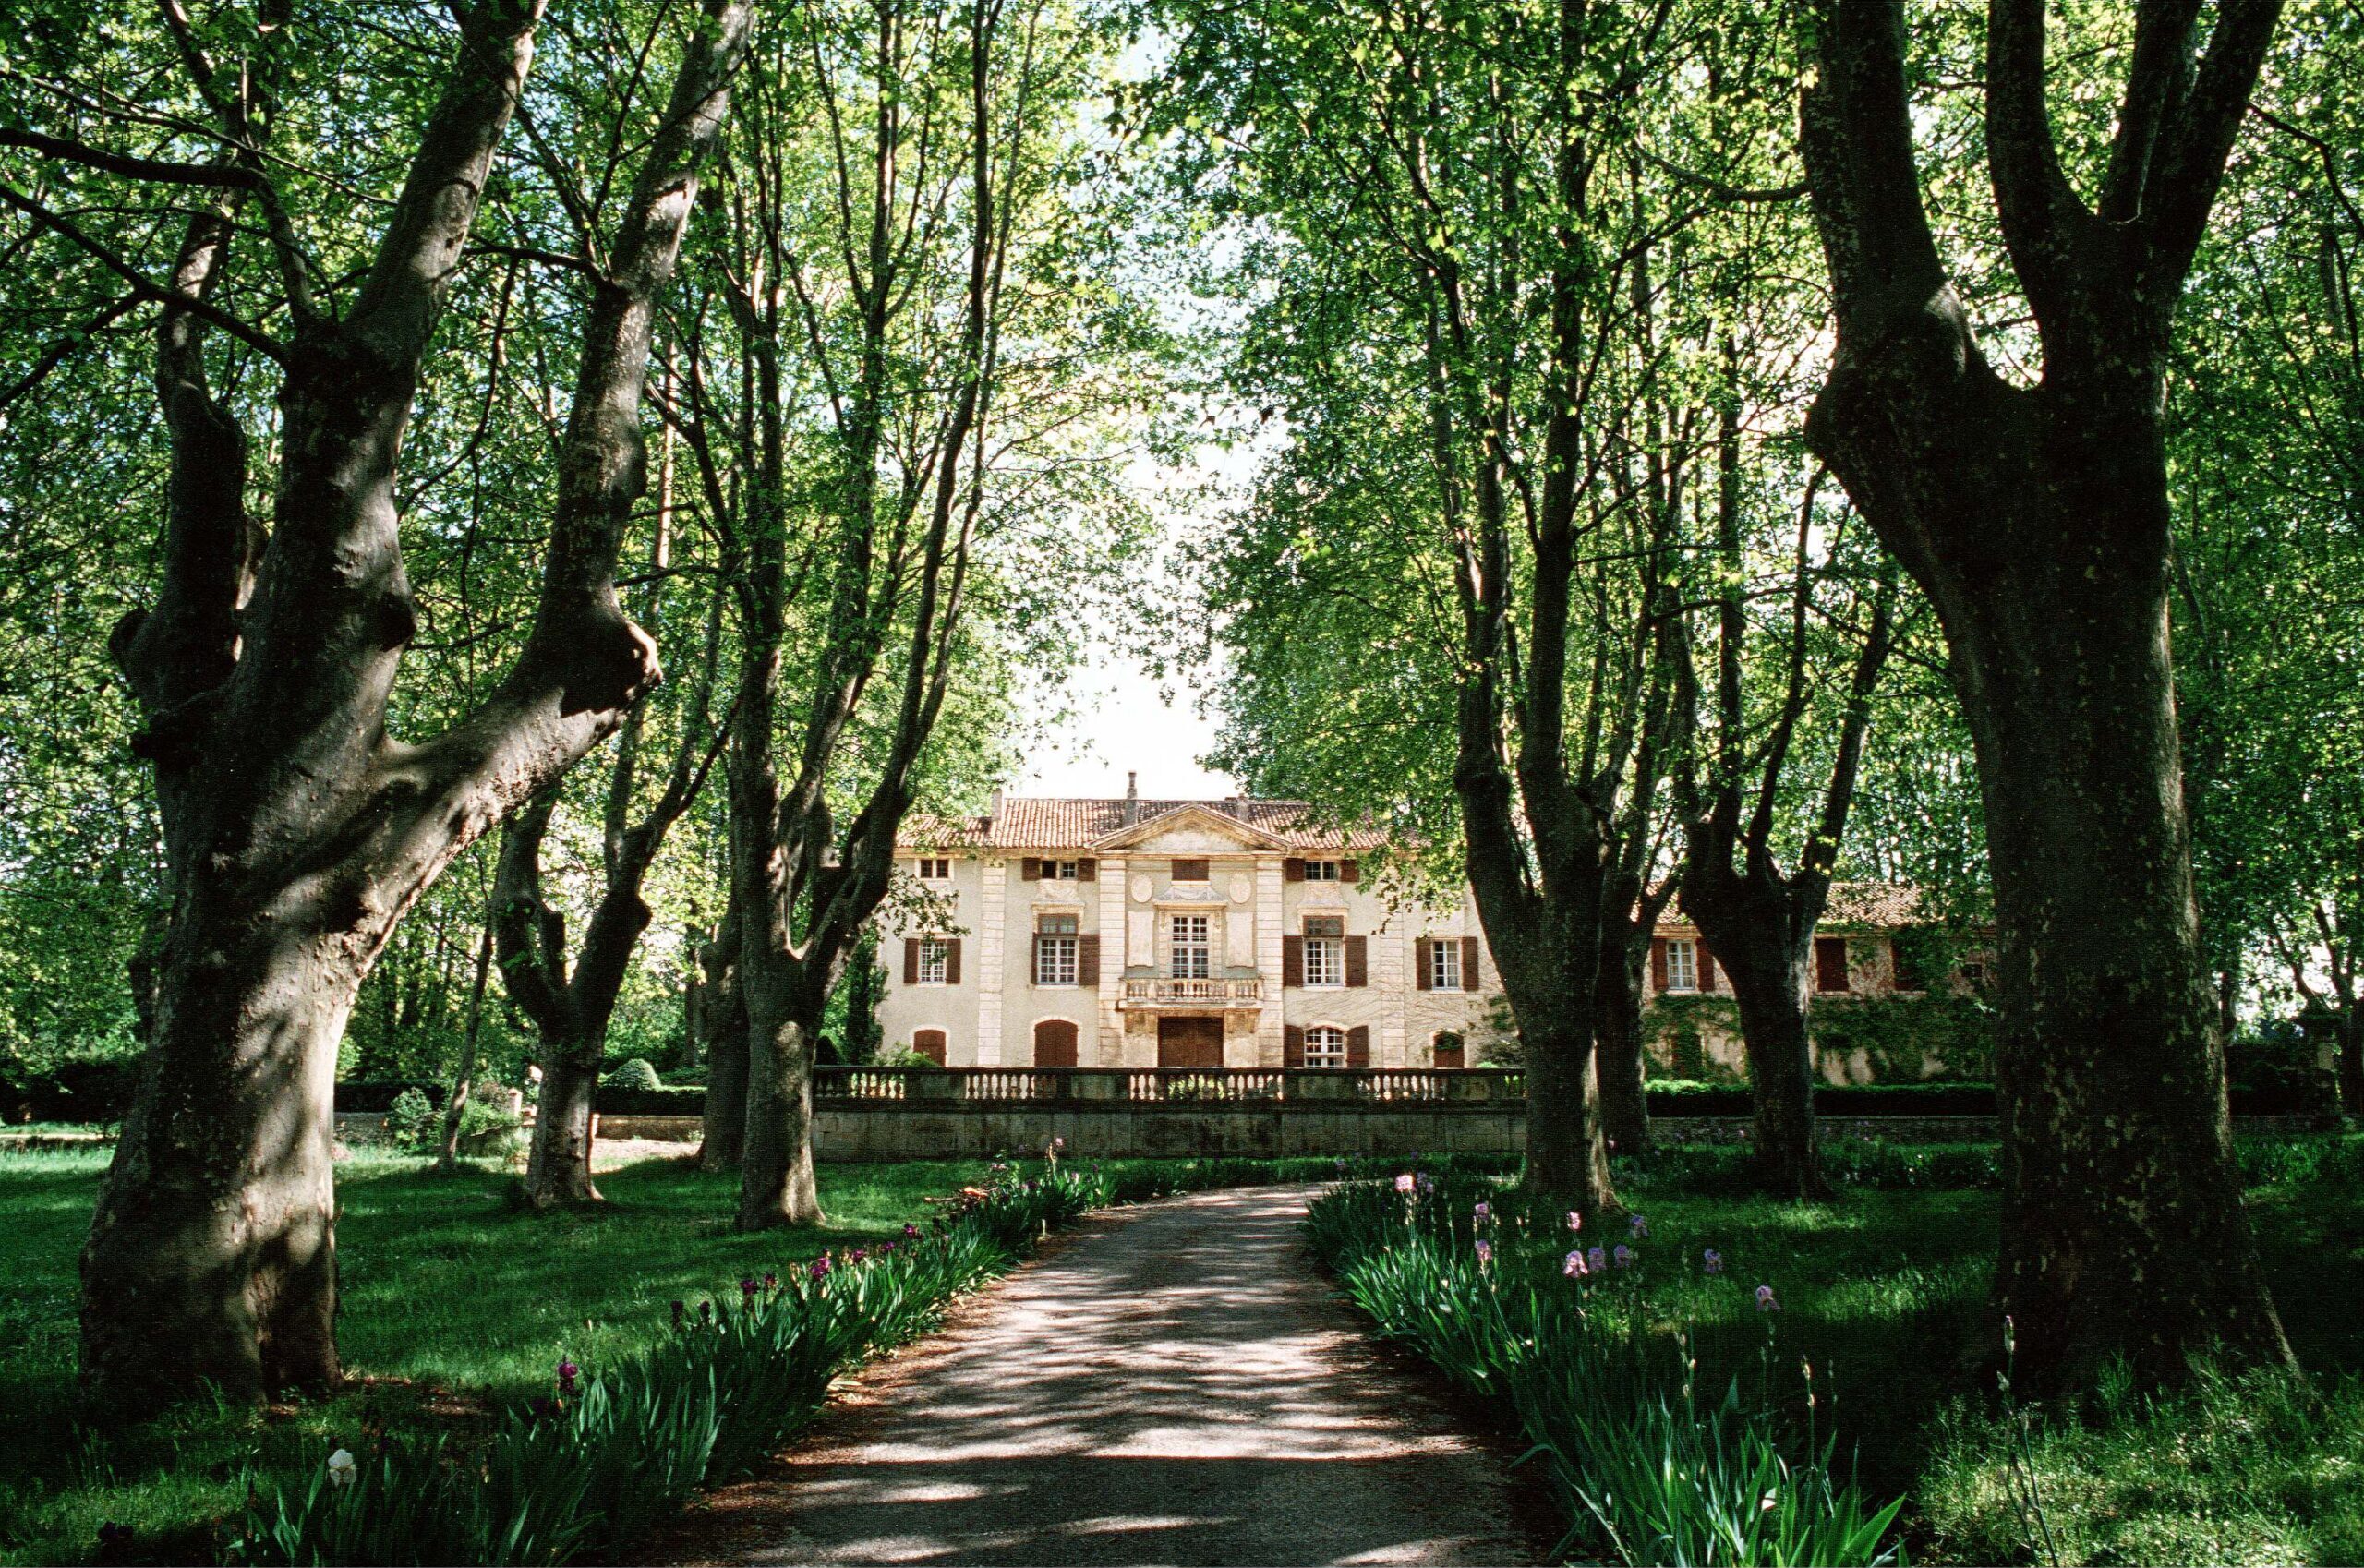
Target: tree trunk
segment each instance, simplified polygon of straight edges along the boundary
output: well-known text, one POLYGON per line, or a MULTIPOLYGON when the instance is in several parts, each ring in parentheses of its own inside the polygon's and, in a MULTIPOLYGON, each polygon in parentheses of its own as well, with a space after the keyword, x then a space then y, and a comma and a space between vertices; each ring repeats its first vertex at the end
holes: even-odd
POLYGON ((2364 1116, 2364 1006, 2350 1004, 2340 1010, 2336 1032, 2336 1073, 2342 1111, 2350 1117, 2364 1116))
POLYGON ((739 928, 735 914, 727 914, 714 941, 707 945, 699 958, 706 978, 701 1017, 706 1031, 704 1054, 707 1068, 700 1164, 706 1171, 738 1170, 745 1148, 748 1078, 751 1036, 739 980, 738 954, 739 928))
POLYGON ((1806 433, 1875 530, 1936 607, 1977 757, 1996 897, 2000 971, 1997 1072, 2005 1191, 1995 1305, 2016 1322, 2021 1377, 2033 1388, 2073 1385, 2121 1357, 2146 1381, 2180 1379, 2200 1357, 2288 1364, 2291 1356, 2263 1280, 2235 1163, 2221 1035, 2201 943, 2175 715, 2167 597, 2172 521, 2161 420, 2175 310, 2277 21, 2277 4, 2218 7, 2201 54, 2193 6, 2141 9, 2105 174, 2093 205, 2070 182, 2053 130, 2042 5, 1992 3, 1987 20, 1985 149, 1996 218, 2043 345, 2040 380, 2015 387, 1993 370, 1950 279, 1919 188, 1902 5, 1817 0, 1809 30, 1819 61, 1801 96, 1800 141, 1838 318, 1835 351, 1806 433))
POLYGON ((1546 1021, 1521 1025, 1525 1071, 1527 1082, 1527 1123, 1522 1188, 1539 1199, 1577 1208, 1588 1216, 1616 1207, 1602 1128, 1592 1031, 1570 1021, 1567 1013, 1540 1011, 1523 1015, 1546 1021))
POLYGON ((447 1098, 437 1169, 446 1172, 456 1170, 465 1106, 474 1090, 473 1080, 477 1064, 482 1014, 494 941, 492 922, 488 911, 477 946, 459 1064, 447 1098))
POLYGON ((795 985, 793 977, 764 972, 762 959, 752 953, 742 956, 741 990, 750 1026, 746 1089, 746 1118, 738 1228, 742 1231, 822 1224, 812 1145, 812 1067, 826 989, 815 995, 795 985))
POLYGON ((235 1402, 256 1402, 289 1387, 325 1391, 339 1382, 332 1185, 333 1087, 339 1040, 362 975, 344 936, 287 915, 276 899, 234 899, 204 874, 176 918, 163 958, 153 1042, 81 1255, 82 1360, 96 1392, 111 1409, 139 1412, 206 1382, 235 1402))
POLYGON ((1643 973, 1649 944, 1646 932, 1638 947, 1628 939, 1604 944, 1597 1007, 1596 1053, 1602 1128, 1609 1152, 1631 1155, 1645 1152, 1650 1145, 1646 1093, 1645 1036, 1642 1014, 1643 973))
POLYGON ((1820 1168, 1814 1112, 1815 1067, 1809 1020, 1813 926, 1810 919, 1800 933, 1784 910, 1755 920, 1710 919, 1686 896, 1684 909, 1697 923, 1732 986, 1743 1036, 1753 1097, 1753 1164, 1758 1185, 1770 1195, 1794 1200, 1827 1198, 1831 1192, 1820 1168))
POLYGON ((538 1058, 544 1073, 524 1190, 525 1201, 536 1210, 603 1200, 592 1178, 593 1121, 602 1041, 543 1030, 538 1058))

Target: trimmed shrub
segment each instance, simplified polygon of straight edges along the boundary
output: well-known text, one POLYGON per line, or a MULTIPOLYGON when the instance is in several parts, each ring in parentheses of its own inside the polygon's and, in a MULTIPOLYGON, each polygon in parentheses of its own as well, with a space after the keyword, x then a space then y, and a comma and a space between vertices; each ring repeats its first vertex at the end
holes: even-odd
POLYGON ((665 1087, 657 1069, 647 1059, 635 1057, 622 1062, 602 1080, 602 1086, 627 1092, 638 1092, 657 1090, 665 1087))
POLYGON ((391 1140, 400 1146, 415 1148, 433 1140, 440 1130, 440 1114, 416 1086, 404 1088, 387 1111, 387 1132, 391 1140))

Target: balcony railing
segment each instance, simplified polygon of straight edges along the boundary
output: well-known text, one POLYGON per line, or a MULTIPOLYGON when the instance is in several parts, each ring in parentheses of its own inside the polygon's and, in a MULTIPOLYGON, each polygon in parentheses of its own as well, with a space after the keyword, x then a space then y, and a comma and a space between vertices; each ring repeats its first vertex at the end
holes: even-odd
POLYGON ((1260 1104, 1434 1106, 1503 1104, 1524 1101, 1524 1073, 1513 1069, 1478 1069, 901 1067, 826 1066, 815 1068, 814 1099, 834 1105, 894 1104, 946 1109, 1027 1104, 1260 1104))
POLYGON ((1129 977, 1123 980, 1120 1005, 1128 1006, 1193 1005, 1204 1007, 1231 1007, 1259 1003, 1262 998, 1261 977, 1188 979, 1162 977, 1129 977))

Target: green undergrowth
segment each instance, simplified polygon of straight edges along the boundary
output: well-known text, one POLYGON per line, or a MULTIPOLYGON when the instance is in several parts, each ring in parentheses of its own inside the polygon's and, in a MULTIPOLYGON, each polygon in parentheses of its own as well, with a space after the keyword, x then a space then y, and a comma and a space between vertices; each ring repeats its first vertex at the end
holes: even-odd
MULTIPOLYGON (((1408 1188, 1388 1180, 1348 1184, 1317 1200, 1307 1223, 1311 1246, 1384 1334, 1412 1346, 1463 1388, 1500 1404, 1530 1449, 1526 1459, 1557 1495, 1570 1529, 1560 1553, 1625 1563, 1877 1563, 1894 1560, 1893 1525, 1902 1503, 1862 1487, 1828 1427, 1827 1405, 1779 1344, 1778 1313, 1724 1264, 1689 1283, 1695 1310, 1666 1321, 1667 1293, 1682 1256, 1641 1222, 1598 1238, 1567 1228, 1559 1215, 1520 1209, 1496 1181, 1423 1170, 1408 1188), (1743 1310, 1757 1320, 1754 1361, 1706 1352, 1691 1325, 1703 1320, 1741 1323, 1743 1310)), ((1744 1260, 1767 1266, 1776 1254, 1769 1243, 1744 1260)))
MULTIPOLYGON (((514 1176, 487 1164, 439 1176, 419 1160, 367 1153, 339 1166, 340 1345, 351 1383, 332 1397, 292 1398, 265 1413, 198 1402, 153 1421, 123 1427, 78 1405, 75 1381, 76 1263, 107 1152, 74 1151, 0 1154, 0 1562, 85 1562, 99 1553, 102 1526, 121 1526, 108 1552, 116 1561, 187 1562, 214 1559, 235 1533, 250 1477, 312 1476, 337 1446, 366 1455, 381 1441, 481 1443, 511 1410, 549 1392, 555 1366, 569 1358, 594 1375, 660 1351, 672 1338, 671 1303, 736 1302, 739 1280, 805 1268, 815 1256, 890 1242, 940 1211, 926 1200, 989 1180, 985 1161, 821 1167, 825 1227, 743 1236, 731 1229, 737 1177, 702 1172, 687 1160, 651 1161, 599 1174, 602 1206, 539 1215, 514 1204, 514 1176)), ((1134 1201, 1176 1190, 1336 1176, 1337 1162, 1118 1161, 1094 1171, 1111 1201, 1134 1201)))
MULTIPOLYGON (((2244 1139, 2240 1153, 2263 1264, 2303 1374, 2201 1375, 2178 1392, 2143 1394, 2118 1379, 2078 1401, 2013 1410, 1988 1381, 2002 1330, 1985 1302, 1997 1236, 1996 1198, 1983 1183, 1874 1186, 1842 1178, 1831 1201, 1789 1204, 1745 1194, 1740 1152, 1674 1150, 1616 1164, 1619 1191, 1650 1233, 1591 1238, 1633 1249, 1630 1269, 1611 1269, 1606 1319, 1641 1335, 1661 1391, 1674 1375, 1676 1335, 1686 1338, 1699 1399, 1719 1398, 1736 1377, 1747 1409, 1770 1408, 1795 1456, 1837 1433, 1836 1466, 1875 1497, 1905 1499, 1897 1537, 1913 1562, 2338 1562, 2364 1561, 2364 1140, 2353 1135, 2244 1139), (1755 1311, 1756 1285, 1773 1285, 1779 1312, 1755 1311), (1810 1429, 1804 1401, 1808 1364, 1817 1400, 1810 1429), (1711 1247, 1723 1262, 1719 1274, 1704 1270, 1711 1247)), ((1544 1216, 1504 1250, 1532 1250, 1539 1285, 1549 1289, 1566 1250, 1544 1216)), ((1894 1156, 1936 1155, 1929 1168, 1945 1170, 1950 1146, 1905 1145, 1894 1156)), ((1880 1171, 1891 1156, 1866 1149, 1862 1165, 1831 1169, 1880 1171)), ((1465 1215, 1456 1217, 1458 1245, 1475 1242, 1465 1215)), ((1954 1171, 1977 1174, 1970 1145, 1954 1171)))

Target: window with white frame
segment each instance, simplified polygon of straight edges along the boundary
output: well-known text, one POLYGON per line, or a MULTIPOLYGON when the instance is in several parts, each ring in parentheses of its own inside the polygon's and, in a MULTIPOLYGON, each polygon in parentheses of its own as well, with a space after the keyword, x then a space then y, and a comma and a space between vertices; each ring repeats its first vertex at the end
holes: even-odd
POLYGON ((947 983, 951 946, 949 939, 939 937, 922 937, 919 941, 917 970, 918 983, 922 984, 941 985, 947 983))
POLYGON ((1461 942, 1458 938, 1445 937, 1430 940, 1428 951, 1429 989, 1444 991, 1457 991, 1463 987, 1461 942))
POLYGON ((1176 914, 1170 917, 1169 935, 1170 974, 1175 979, 1208 979, 1211 972, 1210 918, 1203 914, 1176 914))
POLYGON ((1045 914, 1039 917, 1037 939, 1035 984, 1041 985, 1072 985, 1078 983, 1079 916, 1072 914, 1045 914))
POLYGON ((1307 1029, 1305 1038, 1304 1063, 1307 1067, 1344 1067, 1347 1062, 1346 1037, 1343 1029, 1333 1026, 1317 1025, 1307 1029))
POLYGON ((1060 861, 1045 860, 1043 863, 1043 879, 1048 881, 1073 881, 1079 878, 1079 862, 1071 860, 1060 861))
POLYGON ((1308 917, 1305 922, 1304 959, 1304 983, 1309 987, 1343 986, 1345 981, 1344 923, 1341 917, 1308 917))
POLYGON ((1342 880, 1340 862, 1333 860, 1306 860, 1305 864, 1305 879, 1309 882, 1336 882, 1342 880))
POLYGON ((1695 941, 1686 938, 1669 938, 1666 944, 1666 966, 1667 990, 1671 993, 1690 993, 1698 991, 1695 941))
POLYGON ((917 861, 917 876, 923 881, 949 881, 952 875, 952 862, 948 857, 922 856, 917 861))

